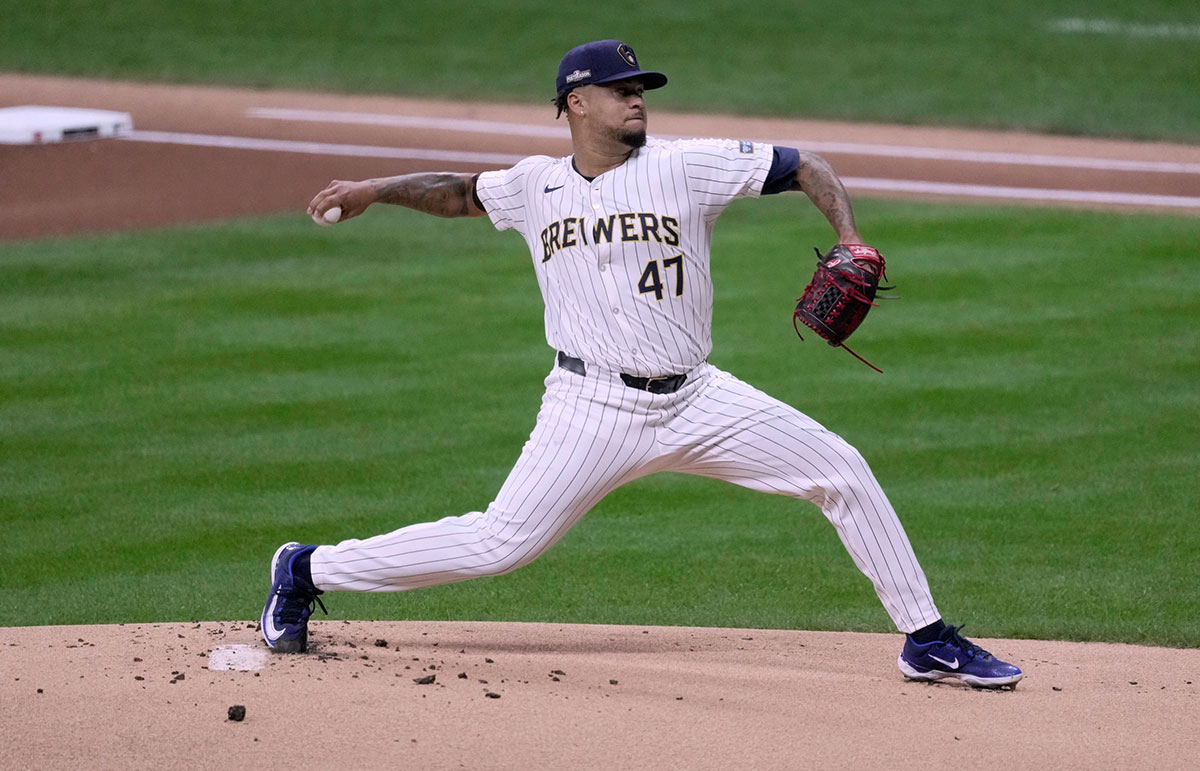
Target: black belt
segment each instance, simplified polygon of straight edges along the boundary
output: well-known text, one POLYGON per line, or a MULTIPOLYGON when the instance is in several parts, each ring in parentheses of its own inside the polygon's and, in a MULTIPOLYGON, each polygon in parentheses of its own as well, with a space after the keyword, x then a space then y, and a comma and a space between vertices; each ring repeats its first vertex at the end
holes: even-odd
MULTIPOLYGON (((620 378, 628 387, 657 394, 669 394, 678 391, 683 385, 687 378, 687 374, 680 374, 658 377, 642 377, 620 373, 620 378)), ((559 366, 569 371, 582 376, 586 376, 586 365, 582 360, 568 355, 560 351, 557 355, 557 361, 559 366)))

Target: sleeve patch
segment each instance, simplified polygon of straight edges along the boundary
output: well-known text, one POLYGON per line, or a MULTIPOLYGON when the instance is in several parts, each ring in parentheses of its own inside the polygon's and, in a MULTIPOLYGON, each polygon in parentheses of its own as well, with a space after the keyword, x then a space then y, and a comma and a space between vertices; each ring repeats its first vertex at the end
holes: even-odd
POLYGON ((753 143, 748 141, 739 141, 739 149, 742 154, 753 154, 754 150, 753 143))

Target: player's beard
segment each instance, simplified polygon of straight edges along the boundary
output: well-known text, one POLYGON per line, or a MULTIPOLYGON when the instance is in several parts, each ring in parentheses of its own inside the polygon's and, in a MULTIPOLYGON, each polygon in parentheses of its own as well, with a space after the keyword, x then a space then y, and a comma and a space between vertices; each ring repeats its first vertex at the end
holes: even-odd
POLYGON ((647 140, 647 124, 644 118, 641 119, 641 127, 637 129, 628 128, 628 122, 620 124, 619 126, 607 128, 607 132, 610 138, 632 149, 638 149, 644 146, 647 140))
POLYGON ((637 149, 642 147, 646 144, 647 136, 645 128, 637 130, 621 130, 617 132, 616 137, 619 141, 633 149, 637 149))

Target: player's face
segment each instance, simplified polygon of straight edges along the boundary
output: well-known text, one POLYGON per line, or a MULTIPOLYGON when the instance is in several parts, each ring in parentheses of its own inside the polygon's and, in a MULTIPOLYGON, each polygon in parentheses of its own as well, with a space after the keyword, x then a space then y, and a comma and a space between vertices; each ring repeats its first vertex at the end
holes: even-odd
POLYGON ((644 87, 638 79, 629 79, 593 87, 589 107, 589 115, 594 115, 602 131, 621 143, 633 148, 640 148, 646 143, 647 116, 643 95, 644 87))

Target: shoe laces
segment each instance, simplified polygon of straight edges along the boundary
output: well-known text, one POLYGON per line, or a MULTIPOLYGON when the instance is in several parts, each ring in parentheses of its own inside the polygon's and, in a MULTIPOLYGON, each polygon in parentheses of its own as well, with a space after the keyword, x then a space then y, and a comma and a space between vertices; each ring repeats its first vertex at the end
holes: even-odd
POLYGON ((319 606, 324 614, 328 615, 327 610, 318 596, 314 594, 293 595, 281 594, 283 601, 279 604, 276 614, 280 622, 284 624, 294 625, 306 621, 314 611, 314 605, 319 606))
POLYGON ((941 640, 962 650, 968 659, 977 659, 985 661, 992 659, 991 654, 960 634, 960 630, 964 628, 966 624, 957 626, 948 625, 947 630, 941 635, 941 640))

